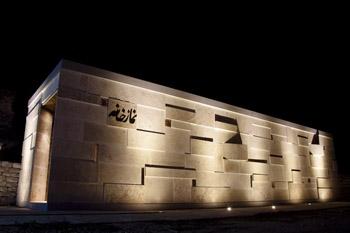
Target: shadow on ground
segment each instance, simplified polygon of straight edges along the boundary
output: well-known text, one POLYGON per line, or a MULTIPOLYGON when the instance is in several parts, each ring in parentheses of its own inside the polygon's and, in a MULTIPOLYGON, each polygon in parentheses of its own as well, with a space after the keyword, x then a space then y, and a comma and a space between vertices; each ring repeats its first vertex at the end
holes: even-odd
POLYGON ((122 233, 135 232, 199 232, 246 232, 250 233, 261 232, 266 232, 270 233, 279 232, 306 232, 311 233, 350 232, 350 207, 342 208, 328 209, 313 211, 273 213, 267 214, 259 214, 254 216, 244 217, 238 217, 208 220, 170 221, 136 222, 100 224, 72 224, 66 223, 44 224, 33 223, 18 225, 0 226, 0 232, 51 232, 118 232, 122 233))

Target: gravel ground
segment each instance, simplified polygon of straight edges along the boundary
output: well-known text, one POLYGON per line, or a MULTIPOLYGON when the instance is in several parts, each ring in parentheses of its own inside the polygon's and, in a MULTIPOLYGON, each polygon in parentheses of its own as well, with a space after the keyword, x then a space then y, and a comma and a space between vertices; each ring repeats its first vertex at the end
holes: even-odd
POLYGON ((137 232, 199 232, 203 233, 210 232, 238 232, 242 233, 247 232, 251 233, 260 232, 266 232, 270 233, 279 232, 292 232, 323 233, 334 232, 338 233, 345 232, 350 232, 350 207, 340 208, 312 211, 275 213, 267 214, 260 214, 255 216, 227 218, 223 219, 178 221, 136 222, 105 224, 70 224, 66 223, 50 224, 41 224, 33 223, 20 225, 0 226, 0 233, 6 232, 10 233, 17 232, 99 232, 118 232, 122 233, 137 232))

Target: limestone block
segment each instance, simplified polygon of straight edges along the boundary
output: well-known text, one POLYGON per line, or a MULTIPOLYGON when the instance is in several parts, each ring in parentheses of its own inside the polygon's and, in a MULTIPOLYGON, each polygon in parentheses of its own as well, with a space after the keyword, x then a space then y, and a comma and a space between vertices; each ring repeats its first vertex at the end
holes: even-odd
POLYGON ((217 144, 218 155, 222 156, 227 159, 242 160, 247 160, 248 156, 247 155, 247 146, 242 144, 233 144, 228 143, 224 144, 217 144))
POLYGON ((248 159, 263 160, 269 161, 267 160, 269 160, 270 152, 265 150, 263 150, 252 148, 249 147, 248 150, 248 159))
MULTIPOLYGON (((215 129, 214 131, 213 140, 216 143, 228 143, 234 138, 240 135, 239 134, 239 133, 219 129, 215 129)), ((195 136, 197 136, 193 134, 193 133, 191 134, 195 136)), ((204 133, 203 135, 205 135, 204 133)), ((208 138, 208 135, 207 136, 208 138)))
POLYGON ((324 156, 315 156, 311 155, 311 165, 312 167, 323 168, 327 168, 331 167, 331 162, 324 156))
POLYGON ((284 181, 275 181, 271 183, 273 184, 272 185, 274 189, 286 189, 287 191, 288 187, 288 182, 284 181))
MULTIPOLYGON (((33 201, 41 201, 45 200, 46 196, 46 187, 48 175, 49 153, 49 147, 44 149, 39 149, 41 144, 45 143, 47 142, 39 141, 40 142, 35 150, 33 163, 32 178, 31 192, 31 196, 30 200, 33 201)), ((48 145, 50 144, 50 140, 49 138, 47 143, 48 145)))
POLYGON ((301 171, 301 175, 304 177, 308 177, 312 176, 311 171, 310 161, 308 157, 300 156, 299 159, 300 157, 301 171))
POLYGON ((84 141, 90 142, 101 143, 115 143, 119 144, 126 145, 126 133, 127 133, 126 129, 123 129, 118 127, 102 125, 91 123, 86 122, 84 125, 84 141))
POLYGON ((223 160, 220 158, 216 158, 207 156, 195 155, 189 155, 185 157, 186 159, 186 168, 194 168, 198 171, 219 171, 223 170, 223 160))
POLYGON ((74 202, 79 203, 77 202, 94 203, 103 203, 103 186, 99 184, 92 184, 69 182, 50 182, 49 188, 48 201, 50 203, 70 203, 74 202))
POLYGON ((137 128, 139 129, 157 132, 164 132, 165 124, 165 111, 161 109, 153 108, 147 106, 139 105, 137 107, 137 122, 136 120, 137 128))
POLYGON ((60 157, 85 160, 90 160, 95 161, 96 159, 96 144, 90 143, 80 142, 71 140, 57 139, 53 141, 52 146, 52 152, 51 152, 53 157, 60 157))
POLYGON ((273 134, 271 134, 271 137, 273 141, 278 142, 287 142, 287 137, 286 136, 282 136, 273 134))
POLYGON ((143 88, 133 87, 129 86, 129 91, 125 86, 123 87, 124 91, 117 94, 118 95, 123 99, 124 98, 129 101, 135 103, 156 108, 165 110, 165 99, 164 101, 165 96, 163 94, 148 90, 143 88))
POLYGON ((207 172, 197 172, 196 186, 201 187, 199 186, 206 187, 229 187, 229 184, 227 174, 223 173, 207 172))
POLYGON ((139 166, 141 167, 148 163, 149 161, 149 157, 151 157, 153 153, 157 156, 162 156, 162 152, 150 151, 140 149, 128 148, 126 146, 118 144, 110 144, 106 145, 100 144, 102 145, 98 145, 98 157, 99 161, 107 163, 117 163, 121 165, 139 166))
POLYGON ((301 174, 301 172, 299 171, 292 171, 292 177, 293 183, 302 183, 301 174))
POLYGON ((335 193, 334 189, 328 188, 319 188, 318 191, 319 200, 322 201, 327 201, 331 200, 335 198, 335 193))
POLYGON ((284 155, 285 166, 286 165, 290 170, 294 169, 297 170, 301 170, 300 157, 300 156, 292 154, 288 154, 284 155))
POLYGON ((29 194, 31 178, 32 169, 33 155, 33 150, 30 149, 31 143, 31 137, 27 137, 23 142, 22 153, 22 169, 21 169, 19 181, 17 195, 17 205, 23 207, 26 205, 29 198, 29 194))
POLYGON ((262 138, 260 138, 253 136, 249 136, 241 134, 243 144, 245 144, 249 147, 250 147, 262 150, 270 151, 270 148, 271 140, 266 139, 262 138))
POLYGON ((117 184, 104 184, 104 192, 103 190, 104 198, 104 202, 107 203, 128 203, 132 204, 137 203, 144 203, 145 201, 145 186, 143 185, 137 185, 117 184))
POLYGON ((291 183, 287 184, 289 185, 289 196, 291 200, 300 200, 305 199, 305 198, 303 194, 303 185, 300 183, 291 183))
MULTIPOLYGON (((191 130, 191 136, 205 137, 208 138, 216 138, 218 130, 214 128, 205 126, 196 125, 192 125, 191 130)), ((218 136, 217 140, 219 138, 218 136)))
POLYGON ((162 177, 175 178, 179 178, 196 179, 196 174, 195 170, 183 169, 172 169, 168 168, 152 167, 146 167, 145 170, 145 176, 150 177, 162 177))
POLYGON ((77 100, 80 101, 84 101, 85 99, 85 97, 86 91, 80 90, 78 88, 74 88, 65 86, 60 86, 58 91, 57 96, 60 97, 77 100))
MULTIPOLYGON (((130 102, 158 108, 163 109, 165 104, 164 100, 164 96, 163 94, 148 90, 144 88, 137 87, 106 79, 102 79, 98 77, 89 76, 87 88, 87 92, 98 95, 108 96, 109 97, 113 97, 117 99, 121 99, 130 102)), ((118 75, 122 77, 124 75, 118 75)))
POLYGON ((271 154, 277 155, 294 154, 298 154, 298 147, 295 145, 287 142, 279 141, 273 141, 271 144, 271 154))
POLYGON ((333 149, 334 147, 333 139, 329 137, 321 135, 319 135, 319 139, 320 145, 324 146, 327 150, 327 148, 329 149, 333 149))
MULTIPOLYGON (((55 119, 54 130, 53 128, 54 137, 57 139, 61 139, 72 140, 81 141, 83 140, 84 130, 84 126, 82 121, 78 119, 62 117, 57 116, 55 119)), ((92 132, 90 133, 94 133, 96 132, 92 132)))
POLYGON ((310 200, 316 200, 320 197, 318 197, 318 193, 316 188, 306 188, 305 190, 304 188, 303 194, 304 192, 305 199, 310 200))
POLYGON ((192 202, 197 203, 211 203, 226 202, 230 201, 230 188, 217 188, 199 187, 192 187, 192 202))
POLYGON ((287 141, 287 128, 284 126, 277 124, 275 124, 271 123, 270 126, 271 130, 271 134, 275 135, 276 137, 276 135, 286 138, 287 141))
POLYGON ((82 75, 81 73, 69 70, 62 69, 60 72, 59 82, 59 86, 62 87, 62 86, 74 88, 85 91, 87 86, 88 78, 86 75, 82 75))
POLYGON ((174 199, 174 182, 172 178, 152 177, 145 177, 145 202, 148 203, 172 203, 174 199))
POLYGON ((223 129, 235 132, 239 131, 238 130, 238 126, 233 124, 230 124, 218 121, 215 121, 215 123, 214 127, 216 128, 223 129))
POLYGON ((132 184, 142 184, 142 167, 136 166, 126 166, 120 165, 117 163, 102 163, 102 161, 99 165, 99 177, 100 182, 107 183, 111 183, 132 184))
POLYGON ((307 188, 305 188, 303 184, 297 183, 289 183, 290 199, 293 200, 314 200, 318 198, 317 189, 307 188))
POLYGON ((253 201, 253 192, 251 187, 249 190, 247 190, 233 189, 229 190, 229 202, 234 202, 249 201, 253 201))
POLYGON ((27 137, 35 132, 36 132, 38 120, 38 106, 37 109, 33 110, 26 118, 26 119, 25 131, 24 138, 28 138, 27 137))
POLYGON ((188 130, 192 130, 192 128, 197 127, 204 128, 201 126, 194 125, 188 122, 185 122, 177 120, 171 119, 172 120, 168 119, 171 121, 171 126, 172 128, 183 129, 188 130))
POLYGON ((188 179, 173 179, 174 185, 174 202, 177 203, 187 203, 191 202, 192 184, 192 180, 188 179))
POLYGON ((289 193, 288 189, 274 189, 273 188, 272 193, 273 200, 278 200, 282 201, 289 200, 289 193))
POLYGON ((281 157, 277 156, 270 155, 270 162, 271 164, 284 165, 284 160, 282 156, 281 157))
POLYGON ((50 150, 51 134, 39 132, 37 132, 36 137, 36 139, 35 150, 39 150, 48 151, 50 150))
POLYGON ((57 100, 56 109, 56 113, 55 111, 56 116, 66 117, 92 122, 98 124, 106 124, 107 118, 107 108, 104 106, 78 101, 60 97, 58 97, 57 100))
POLYGON ((229 185, 232 189, 237 190, 246 190, 251 189, 251 175, 249 174, 242 174, 230 173, 232 174, 227 174, 228 182, 229 185))
POLYGON ((334 185, 335 181, 331 179, 323 178, 317 178, 317 187, 320 188, 330 188, 334 187, 334 185))
POLYGON ((309 147, 310 153, 313 155, 318 155, 320 156, 324 155, 324 149, 322 145, 313 145, 312 143, 309 147))
POLYGON ((271 184, 269 183, 259 183, 259 187, 255 188, 254 187, 254 181, 253 183, 253 201, 267 201, 272 200, 272 191, 271 184))
POLYGON ((148 164, 155 165, 167 166, 184 167, 186 166, 185 161, 185 159, 187 155, 176 153, 164 152, 148 151, 144 151, 147 153, 143 153, 148 156, 148 164))
MULTIPOLYGON (((197 125, 191 123, 174 120, 171 120, 171 126, 172 128, 189 130, 192 136, 202 137, 211 138, 215 138, 217 134, 217 132, 220 132, 224 130, 218 130, 214 128, 205 126, 197 125)), ((219 140, 222 136, 223 137, 225 136, 221 135, 217 137, 219 140)), ((233 134, 230 132, 229 132, 229 133, 233 134)))
POLYGON ((64 86, 64 88, 62 85, 58 91, 58 97, 67 98, 65 99, 70 99, 83 102, 94 104, 101 104, 101 96, 83 91, 75 88, 72 88, 64 86))
POLYGON ((304 146, 309 146, 309 139, 307 137, 299 136, 298 134, 298 144, 304 146))
POLYGON ((298 146, 297 149, 297 154, 301 156, 309 156, 309 147, 302 146, 298 146))
POLYGON ((318 188, 317 187, 317 185, 316 178, 308 177, 302 177, 302 182, 305 188, 314 189, 318 188))
POLYGON ((95 162, 75 159, 65 158, 53 157, 51 161, 50 179, 54 181, 69 181, 90 182, 97 182, 97 165, 95 162))
POLYGON ((183 121, 188 122, 193 122, 196 115, 197 114, 195 108, 194 110, 194 106, 191 106, 191 108, 187 107, 182 107, 184 106, 183 104, 180 106, 168 104, 166 106, 166 117, 167 119, 171 119, 183 121))
POLYGON ((271 164, 270 167, 270 175, 271 181, 284 181, 286 180, 285 175, 285 169, 284 165, 277 165, 271 164))
POLYGON ((254 124, 252 124, 252 134, 255 136, 267 139, 269 139, 270 141, 271 137, 271 129, 267 127, 262 126, 254 124))
POLYGON ((258 174, 269 174, 269 166, 265 163, 256 162, 248 161, 241 161, 240 166, 240 173, 253 174, 253 173, 258 174))
POLYGON ((128 147, 132 147, 139 148, 156 150, 165 151, 166 146, 165 139, 165 135, 161 134, 154 133, 135 130, 129 129, 128 132, 128 147))
POLYGON ((215 112, 214 108, 209 107, 205 105, 197 104, 195 107, 196 113, 193 120, 193 123, 200 125, 203 125, 213 127, 215 126, 215 112))
MULTIPOLYGON (((43 183, 35 181, 36 182, 32 182, 31 188, 30 201, 34 202, 37 201, 41 201, 45 200, 46 190, 47 186, 46 183, 43 183)), ((46 168, 46 172, 47 174, 47 170, 46 168)), ((37 171, 36 169, 35 171, 37 171)))
POLYGON ((311 167, 311 172, 313 176, 313 177, 322 178, 327 178, 329 177, 329 173, 328 169, 322 168, 317 168, 311 167))
POLYGON ((51 134, 53 118, 52 113, 47 110, 43 109, 41 109, 39 115, 38 123, 37 128, 37 132, 50 135, 51 134))
POLYGON ((254 174, 252 176, 252 181, 256 183, 257 182, 269 182, 270 180, 269 176, 268 175, 254 174))
POLYGON ((224 166, 224 172, 235 173, 239 173, 240 171, 240 161, 234 160, 229 160, 225 159, 223 162, 224 166))
POLYGON ((144 166, 146 164, 155 165, 170 166, 181 167, 185 167, 185 155, 183 154, 166 152, 160 151, 146 150, 138 148, 127 148, 121 145, 114 145, 110 144, 108 145, 99 145, 98 152, 99 160, 105 162, 113 162, 118 163, 124 165, 144 166))
POLYGON ((252 132, 252 121, 253 123, 252 119, 244 116, 239 116, 237 117, 238 129, 240 133, 249 134, 252 132))
POLYGON ((294 144, 298 144, 298 140, 297 131, 296 131, 293 129, 288 127, 287 130, 287 136, 288 142, 294 144))
POLYGON ((188 130, 176 129, 166 127, 165 132, 165 151, 169 152, 180 153, 184 154, 190 152, 190 133, 188 130))
POLYGON ((217 155, 217 144, 212 142, 200 140, 194 139, 192 137, 191 142, 191 153, 194 154, 200 155, 215 156, 217 155))

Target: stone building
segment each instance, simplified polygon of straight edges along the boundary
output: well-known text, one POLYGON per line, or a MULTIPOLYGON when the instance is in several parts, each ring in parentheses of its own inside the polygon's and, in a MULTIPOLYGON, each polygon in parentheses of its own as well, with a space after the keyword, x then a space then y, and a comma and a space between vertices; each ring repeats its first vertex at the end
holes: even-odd
POLYGON ((116 209, 171 208, 214 206, 225 206, 229 204, 244 204, 289 203, 309 201, 327 201, 335 198, 336 165, 331 134, 191 94, 133 78, 64 60, 62 60, 29 101, 22 157, 22 170, 20 176, 17 199, 17 205, 34 208, 55 209, 116 209))

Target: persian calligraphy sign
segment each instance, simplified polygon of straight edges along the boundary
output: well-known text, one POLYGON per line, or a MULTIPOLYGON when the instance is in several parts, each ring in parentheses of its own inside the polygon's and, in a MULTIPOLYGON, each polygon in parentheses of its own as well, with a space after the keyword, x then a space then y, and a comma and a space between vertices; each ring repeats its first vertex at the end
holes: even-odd
POLYGON ((107 118, 107 122, 110 126, 111 125, 129 128, 136 128, 137 111, 137 107, 136 104, 120 100, 113 99, 109 99, 108 104, 107 118))

